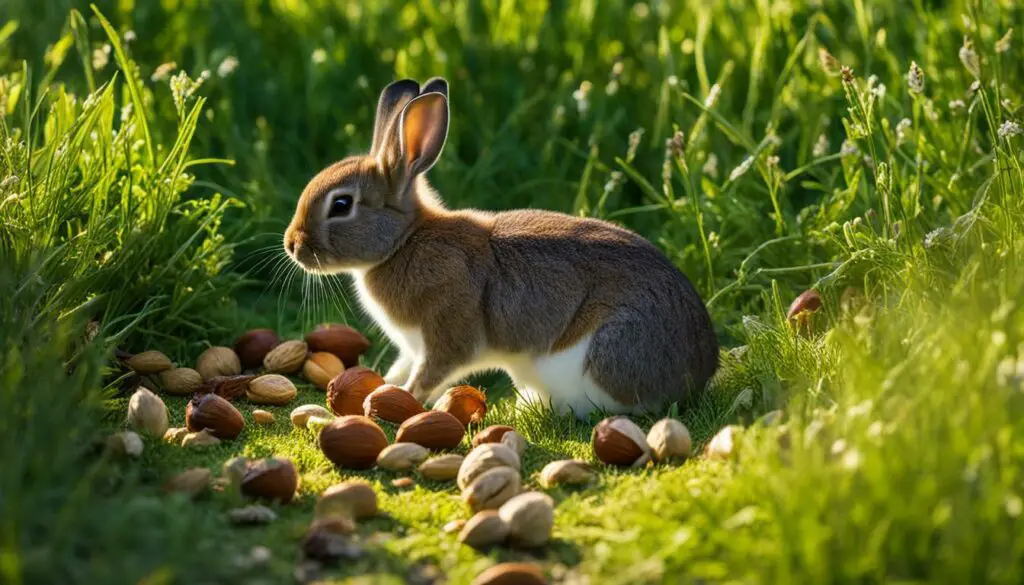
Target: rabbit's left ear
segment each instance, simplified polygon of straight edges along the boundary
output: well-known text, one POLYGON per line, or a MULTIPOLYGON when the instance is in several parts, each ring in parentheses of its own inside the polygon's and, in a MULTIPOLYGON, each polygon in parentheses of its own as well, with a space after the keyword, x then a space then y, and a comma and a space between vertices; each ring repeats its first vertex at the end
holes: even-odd
POLYGON ((420 94, 420 85, 412 79, 403 79, 394 82, 385 87, 378 100, 374 132, 370 155, 378 158, 387 147, 389 142, 397 143, 398 137, 393 135, 395 131, 395 123, 403 109, 411 100, 420 94))
POLYGON ((448 100, 445 94, 438 92, 430 92, 421 95, 410 101, 402 112, 400 124, 401 149, 401 159, 404 166, 403 181, 406 188, 417 175, 424 173, 434 165, 443 150, 448 132, 449 120, 448 100))

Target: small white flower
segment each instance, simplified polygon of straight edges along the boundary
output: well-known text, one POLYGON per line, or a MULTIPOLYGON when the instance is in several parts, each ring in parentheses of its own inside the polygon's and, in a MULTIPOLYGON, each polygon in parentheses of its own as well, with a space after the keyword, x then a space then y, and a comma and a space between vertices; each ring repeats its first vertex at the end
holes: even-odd
POLYGON ((736 167, 732 171, 729 176, 728 181, 733 182, 740 178, 751 169, 755 161, 752 156, 748 156, 736 167))
POLYGON ((980 64, 979 56, 973 47, 973 41, 965 35, 962 46, 959 51, 959 57, 962 63, 971 75, 977 79, 981 77, 980 64))
POLYGON ((1002 38, 997 41, 995 45, 995 51, 1001 54, 1006 53, 1010 50, 1014 29, 1010 27, 1007 31, 1002 38))
POLYGON ((702 172, 712 178, 717 180, 718 174, 718 158, 714 153, 710 153, 702 168, 702 172))
POLYGON ((948 106, 951 111, 957 111, 962 109, 966 107, 966 105, 964 101, 960 99, 956 99, 949 102, 948 106))
POLYGON ((711 87, 707 96, 705 99, 704 104, 705 108, 709 109, 715 106, 720 96, 721 90, 720 86, 716 83, 711 87))
POLYGON ((1002 138, 1009 138, 1017 136, 1024 132, 1019 124, 1013 121, 1006 121, 998 128, 998 136, 1002 138))
POLYGON ((612 79, 607 84, 605 88, 605 92, 607 96, 612 96, 616 94, 619 88, 618 80, 612 79))
POLYGON ((880 101, 884 100, 885 96, 886 96, 887 88, 885 84, 879 84, 872 88, 871 92, 874 97, 880 101))
POLYGON ((111 47, 109 44, 105 44, 101 47, 92 51, 92 66, 94 70, 103 70, 109 62, 109 58, 111 51, 111 47))
POLYGON ((902 144, 908 139, 908 131, 911 129, 912 123, 911 119, 904 118, 896 125, 897 146, 902 144))
POLYGON ((667 82, 669 86, 674 87, 678 86, 679 82, 679 78, 675 75, 671 75, 667 78, 667 82))
POLYGON ((128 30, 123 34, 123 39, 126 44, 129 44, 137 40, 137 34, 132 30, 128 30))
POLYGON ((217 69, 217 73, 220 78, 224 78, 230 75, 235 71, 239 64, 239 62, 237 58, 233 56, 227 56, 220 64, 217 69))
POLYGON ((311 59, 313 63, 318 65, 322 64, 327 61, 328 55, 326 50, 322 48, 316 48, 311 55, 311 59))
POLYGON ((840 152, 841 156, 849 156, 856 155, 859 151, 857 144, 849 140, 844 140, 841 146, 840 152))
POLYGON ((925 85, 925 76, 924 72, 918 64, 913 60, 907 75, 907 79, 908 91, 913 94, 919 94, 923 93, 925 85))
POLYGON ((154 72, 151 77, 151 81, 158 82, 168 79, 170 75, 177 67, 177 63, 172 61, 161 64, 154 72))

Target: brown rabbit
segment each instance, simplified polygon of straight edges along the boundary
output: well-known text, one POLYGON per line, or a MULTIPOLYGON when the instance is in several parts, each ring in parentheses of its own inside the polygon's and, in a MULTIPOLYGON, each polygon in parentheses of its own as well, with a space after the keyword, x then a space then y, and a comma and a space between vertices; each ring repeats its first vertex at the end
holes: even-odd
POLYGON ((442 153, 449 125, 448 82, 436 77, 421 87, 412 80, 396 81, 383 90, 379 100, 370 155, 349 157, 322 170, 305 188, 283 242, 288 254, 306 270, 320 274, 346 272, 353 276, 362 305, 401 351, 385 380, 404 387, 421 401, 435 400, 448 384, 476 370, 503 369, 510 375, 524 401, 540 401, 583 418, 596 409, 617 412, 657 411, 702 389, 718 367, 718 345, 707 310, 692 284, 652 244, 634 233, 606 222, 544 211, 523 210, 498 213, 445 209, 424 176, 442 153))

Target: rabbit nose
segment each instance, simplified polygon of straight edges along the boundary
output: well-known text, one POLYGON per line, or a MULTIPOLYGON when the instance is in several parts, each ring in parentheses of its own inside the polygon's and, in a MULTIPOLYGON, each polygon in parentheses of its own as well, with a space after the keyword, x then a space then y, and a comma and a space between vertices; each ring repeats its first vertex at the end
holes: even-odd
POLYGON ((284 246, 287 252, 294 257, 295 257, 302 246, 303 240, 304 239, 300 232, 293 230, 289 230, 285 236, 284 246))

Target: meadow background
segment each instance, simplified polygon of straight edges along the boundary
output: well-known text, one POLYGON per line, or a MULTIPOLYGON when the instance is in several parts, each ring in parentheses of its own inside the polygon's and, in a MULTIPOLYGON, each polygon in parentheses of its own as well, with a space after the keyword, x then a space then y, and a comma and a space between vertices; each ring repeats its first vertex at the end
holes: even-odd
MULTIPOLYGON (((293 336, 324 320, 351 322, 375 340, 368 365, 386 367, 392 351, 356 309, 343 279, 309 280, 283 262, 279 239, 305 181, 328 162, 368 147, 377 92, 395 77, 448 77, 453 115, 448 147, 430 177, 451 206, 547 208, 619 221, 657 243, 706 298, 724 348, 723 371, 700 404, 673 409, 701 444, 726 423, 746 424, 737 460, 634 471, 603 470, 600 485, 580 492, 557 491, 555 541, 544 550, 472 552, 439 528, 465 513, 448 487, 427 485, 401 493, 376 474, 389 515, 362 528, 367 555, 327 573, 364 582, 465 582, 498 559, 533 559, 558 583, 1021 582, 1024 578, 1024 300, 1023 6, 1011 0, 679 0, 675 2, 561 1, 112 0, 103 2, 4 0, 0 7, 0 555, 3 583, 290 582, 314 495, 341 476, 319 454, 311 437, 280 423, 200 456, 152 443, 139 461, 117 461, 101 450, 104 434, 122 425, 125 399, 108 364, 113 348, 158 348, 183 364, 250 327, 268 326, 293 336), (304 472, 302 498, 269 528, 241 532, 226 525, 227 494, 193 502, 159 493, 162 480, 187 466, 219 464, 233 454, 292 456, 304 472), (805 327, 786 321, 787 304, 808 287, 820 291, 824 305, 805 327), (268 546, 274 555, 264 566, 244 560, 254 544, 268 546), (784 409, 783 425, 753 422, 773 409, 784 409)), ((488 420, 513 422, 532 442, 526 477, 554 456, 590 457, 588 424, 540 413, 515 413, 497 398, 511 393, 506 380, 482 378, 496 404, 488 420)), ((303 389, 300 402, 322 401, 315 390, 303 389)), ((175 423, 184 403, 169 401, 175 423)))

